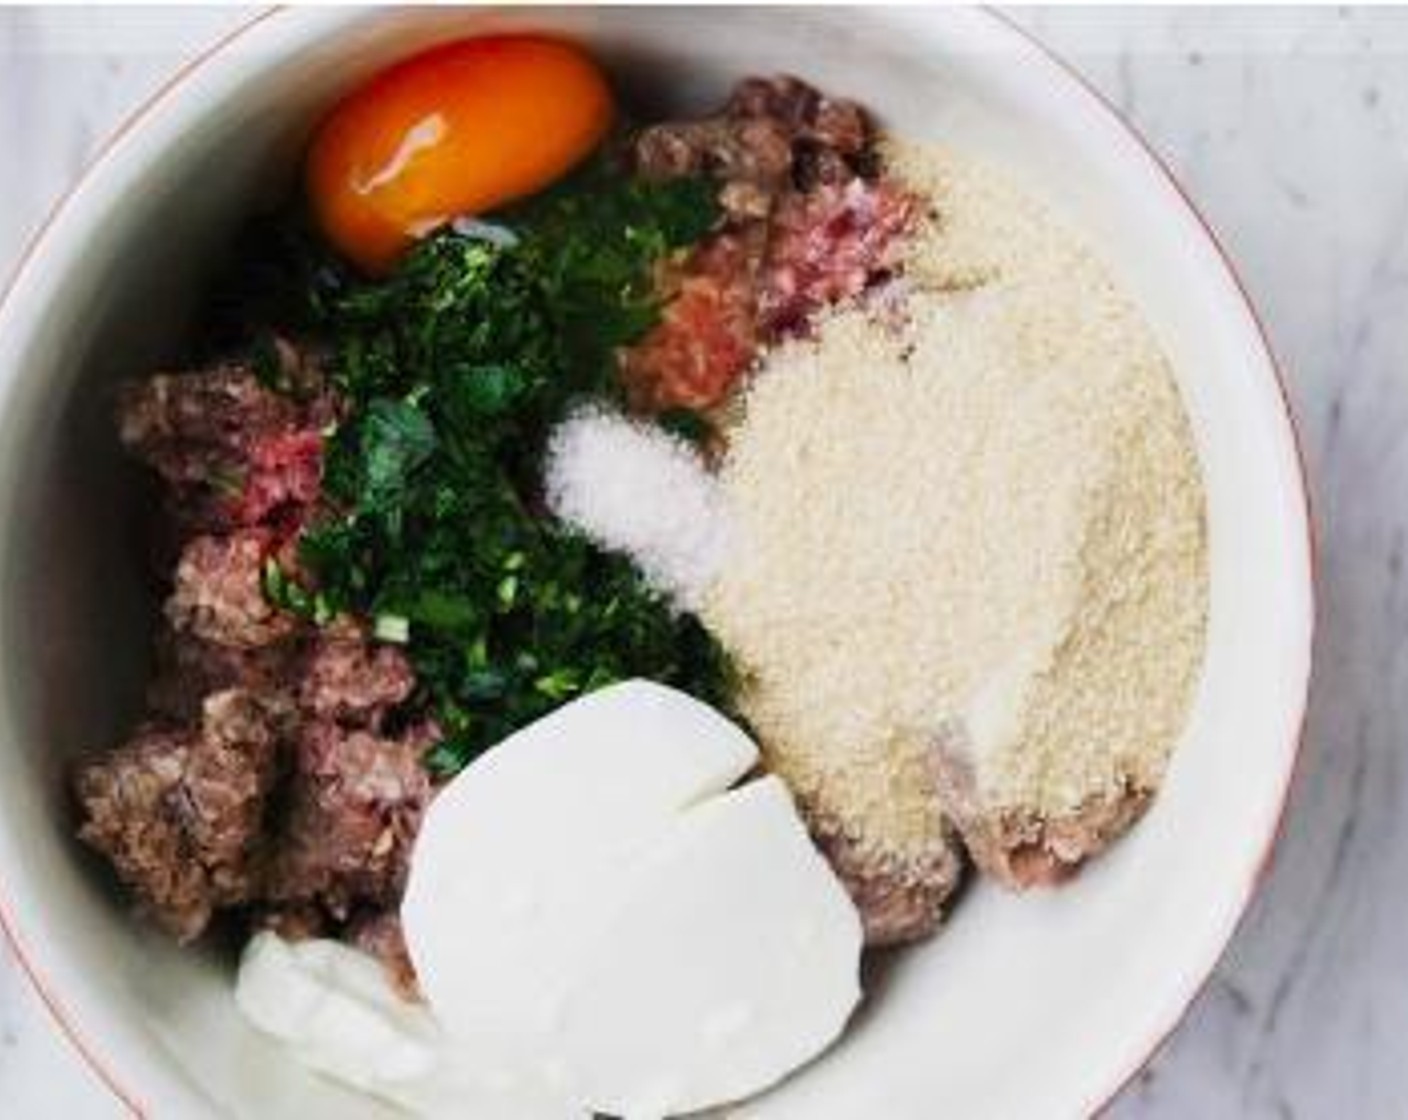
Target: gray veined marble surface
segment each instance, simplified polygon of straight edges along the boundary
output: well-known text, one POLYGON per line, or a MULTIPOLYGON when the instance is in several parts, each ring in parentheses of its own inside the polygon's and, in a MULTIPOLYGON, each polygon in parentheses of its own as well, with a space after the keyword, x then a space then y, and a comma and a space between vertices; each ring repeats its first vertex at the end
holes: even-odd
MULTIPOLYGON (((1171 10, 1016 10, 1013 16, 1073 62, 1131 118, 1169 162, 1223 237, 1263 314, 1284 363, 1309 458, 1321 538, 1320 642, 1306 758, 1275 869, 1217 973, 1179 1032, 1112 1109, 1121 1117, 1389 1118, 1408 1115, 1408 774, 1400 744, 1408 725, 1408 582, 1403 569, 1408 519, 1408 10, 1278 9, 1171 10)), ((109 129, 187 58, 245 17, 240 9, 0 10, 0 272, 7 272, 31 231, 109 129)), ((9 957, 0 954, 0 1114, 16 1117, 105 1117, 118 1110, 55 1033, 9 957)))

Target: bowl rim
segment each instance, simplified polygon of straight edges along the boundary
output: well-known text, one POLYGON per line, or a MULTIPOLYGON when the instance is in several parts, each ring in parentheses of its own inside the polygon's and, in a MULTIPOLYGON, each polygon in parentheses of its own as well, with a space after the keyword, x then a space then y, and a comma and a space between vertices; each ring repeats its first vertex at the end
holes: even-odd
MULTIPOLYGON (((989 29, 1020 42, 1052 67, 1140 151, 1205 237, 1254 330, 1261 365, 1274 384, 1291 442, 1290 481, 1306 534, 1304 583, 1307 614, 1304 636, 1304 679, 1297 686, 1298 708, 1289 724, 1289 758, 1282 777, 1276 814, 1218 948, 1187 995, 1140 1048, 1142 1055, 1118 1076, 1100 1096, 1088 1102, 1087 1115, 1101 1113, 1145 1069, 1179 1027, 1212 979, 1272 868, 1277 847, 1285 833, 1290 803, 1304 768, 1306 725, 1318 614, 1319 546, 1308 482, 1304 438, 1290 400, 1284 363, 1278 358, 1265 323, 1222 239, 1164 158, 1129 119, 1088 77, 1011 16, 984 4, 969 13, 989 22, 989 29)), ((28 239, 0 289, 0 317, 52 231, 62 221, 74 197, 94 178, 127 137, 144 126, 201 70, 276 17, 298 17, 296 9, 280 4, 260 9, 191 56, 113 129, 54 203, 28 239)), ((136 1117, 153 1115, 142 1094, 92 1040, 26 942, 16 910, 0 876, 0 930, 21 970, 55 1026, 118 1104, 136 1117)))
MULTIPOLYGON (((103 140, 66 189, 57 197, 34 232, 30 235, 0 288, 0 319, 31 264, 77 194, 126 138, 140 127, 185 84, 195 72, 242 37, 287 8, 279 4, 261 9, 215 39, 176 68, 152 93, 131 110, 103 140)), ((20 929, 19 917, 0 879, 0 933, 49 1018, 91 1072, 121 1107, 138 1118, 152 1115, 141 1094, 131 1087, 112 1061, 93 1042, 36 959, 20 929)))
POLYGON ((1275 819, 1220 950, 1209 963, 1205 975, 1190 990, 1185 1004, 1148 1043, 1148 1052, 1089 1110, 1092 1116, 1103 1112, 1151 1063, 1184 1022, 1214 978, 1221 963, 1247 917, 1256 896, 1272 872, 1277 850, 1286 831, 1291 801, 1304 770, 1306 730, 1318 616, 1318 595, 1320 575, 1319 540, 1308 476, 1305 439, 1290 397, 1285 363, 1276 351, 1265 321, 1221 236, 1180 180, 1171 165, 1116 104, 1077 67, 1002 10, 984 4, 983 10, 1033 47, 1080 87, 1142 150, 1208 239, 1254 326, 1268 368, 1273 377, 1291 438, 1296 486, 1303 508, 1306 541, 1306 585, 1308 596, 1306 678, 1299 692, 1300 708, 1291 726, 1294 740, 1275 819))

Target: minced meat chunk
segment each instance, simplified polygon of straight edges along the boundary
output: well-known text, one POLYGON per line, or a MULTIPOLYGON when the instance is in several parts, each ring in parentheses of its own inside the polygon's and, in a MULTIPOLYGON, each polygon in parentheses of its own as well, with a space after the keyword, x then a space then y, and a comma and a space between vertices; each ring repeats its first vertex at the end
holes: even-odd
POLYGON ((782 123, 766 119, 739 120, 727 116, 701 121, 659 125, 644 130, 635 142, 634 158, 637 169, 651 178, 670 178, 702 174, 714 175, 727 185, 721 201, 729 215, 741 218, 766 217, 773 196, 790 181, 793 164, 792 138, 782 123))
POLYGON ((291 708, 290 677, 297 649, 293 642, 281 642, 253 649, 242 649, 206 641, 187 633, 168 630, 159 635, 156 644, 156 670, 147 690, 147 704, 155 716, 173 723, 189 723, 199 718, 204 700, 209 694, 231 688, 238 688, 259 697, 270 707, 291 708))
POLYGON ((299 689, 299 707, 317 719, 356 723, 376 728, 387 709, 403 703, 411 694, 415 683, 413 671, 404 653, 397 646, 369 643, 361 633, 354 630, 350 633, 325 633, 314 639, 306 657, 299 689))
POLYGON ((902 235, 918 221, 920 209, 917 197, 888 182, 853 179, 843 185, 826 184, 809 193, 789 195, 775 210, 758 300, 758 316, 765 336, 775 337, 803 330, 808 319, 821 308, 859 295, 898 266, 902 235))
POLYGON ((276 774, 276 729, 268 711, 246 692, 231 690, 213 694, 204 701, 202 725, 188 732, 146 727, 124 746, 83 763, 75 773, 74 788, 82 819, 79 837, 104 854, 153 919, 183 942, 203 932, 215 909, 247 901, 257 890, 258 845, 268 794, 276 774))
POLYGON ((123 443, 173 484, 207 483, 227 488, 239 485, 250 445, 257 440, 296 428, 299 418, 298 402, 263 385, 252 367, 239 361, 191 372, 157 375, 123 389, 119 402, 119 432, 123 443))
POLYGON ((700 246, 664 282, 666 301, 659 324, 639 344, 622 354, 622 374, 633 408, 654 412, 676 407, 705 409, 722 399, 752 363, 758 348, 756 273, 763 247, 763 226, 755 225, 740 231, 720 233, 700 246))
POLYGON ((191 540, 183 550, 177 569, 174 588, 164 609, 171 626, 205 641, 241 649, 256 649, 287 638, 297 627, 297 619, 275 608, 264 594, 264 562, 274 553, 276 542, 270 531, 249 528, 226 536, 202 535, 191 540))
POLYGON ((900 238, 920 216, 917 198, 878 174, 873 130, 864 112, 853 102, 830 98, 794 78, 742 81, 721 113, 703 120, 659 124, 639 132, 629 153, 637 171, 662 179, 705 173, 718 179, 725 224, 678 264, 662 269, 660 293, 665 306, 659 323, 621 358, 622 378, 633 407, 646 411, 707 410, 719 405, 737 385, 763 346, 806 330, 810 319, 825 306, 855 297, 887 279, 897 267, 900 238))
POLYGON ((808 189, 817 182, 842 182, 868 167, 874 140, 872 127, 866 112, 854 101, 830 98, 806 83, 790 76, 745 79, 736 86, 725 110, 730 117, 743 120, 769 120, 781 126, 788 135, 792 153, 792 176, 798 188, 808 189))
POLYGON ((172 506, 181 524, 203 530, 221 530, 266 523, 275 515, 291 511, 294 520, 317 499, 321 483, 323 432, 340 413, 339 401, 326 389, 321 358, 314 352, 277 338, 272 349, 284 391, 265 384, 249 361, 229 361, 196 371, 158 375, 124 389, 118 402, 119 431, 125 445, 156 470, 174 488, 172 506))
POLYGON ((642 341, 621 355, 622 376, 634 408, 662 412, 675 406, 704 411, 721 403, 749 369, 762 346, 805 331, 811 318, 826 306, 857 297, 890 276, 898 266, 901 236, 919 219, 918 199, 891 183, 854 178, 843 185, 821 184, 809 193, 789 192, 776 204, 768 221, 723 230, 705 241, 676 270, 666 272, 663 286, 666 303, 660 321, 642 341))
POLYGON ((383 737, 367 730, 349 729, 329 721, 306 722, 300 732, 293 772, 284 791, 286 817, 278 837, 266 896, 276 902, 317 901, 339 920, 345 920, 357 904, 381 907, 398 904, 408 871, 410 848, 431 795, 430 780, 421 759, 427 747, 438 738, 438 731, 425 724, 396 737, 383 737))
POLYGON ((850 895, 861 917, 867 947, 885 947, 918 940, 930 935, 941 923, 945 903, 953 896, 962 880, 964 868, 956 838, 950 835, 922 857, 906 859, 880 855, 847 836, 843 829, 814 828, 814 839, 850 895))
POLYGON ((791 188, 808 190, 818 183, 841 183, 868 169, 872 159, 873 131, 863 110, 853 102, 830 98, 795 78, 750 79, 739 83, 721 113, 701 120, 662 123, 640 131, 630 151, 635 170, 654 179, 703 174, 714 176, 724 184, 721 200, 731 218, 750 219, 766 217, 775 198, 791 188))
POLYGON ((228 507, 228 516, 238 525, 254 525, 264 523, 280 510, 303 511, 318 499, 321 485, 323 434, 316 430, 296 430, 264 436, 250 443, 241 486, 228 507))
POLYGON ((1025 806, 997 807, 984 803, 978 793, 971 763, 958 751, 945 744, 936 751, 938 794, 943 811, 951 817, 976 866, 985 874, 1013 890, 1056 885, 1074 876, 1084 863, 1122 836, 1147 811, 1154 791, 1126 780, 1099 794, 1090 796, 1071 812, 1051 815, 1025 806))
POLYGON ((432 788, 420 758, 440 733, 405 706, 415 692, 415 675, 402 648, 372 641, 365 625, 343 616, 318 625, 271 602, 265 591, 271 561, 285 579, 307 583, 298 555, 299 530, 321 509, 324 434, 341 418, 342 404, 329 388, 321 353, 275 337, 257 375, 254 359, 229 361, 181 374, 162 374, 123 390, 118 411, 122 441, 161 476, 179 555, 158 640, 146 722, 127 744, 79 765, 73 777, 83 838, 108 858, 143 910, 183 941, 199 936, 219 909, 236 910, 239 922, 275 928, 286 936, 345 936, 381 956, 408 992, 414 984, 393 918, 408 869, 410 846, 432 788))
POLYGON ((854 101, 830 97, 795 76, 782 75, 771 77, 751 77, 738 82, 729 98, 726 111, 729 116, 745 119, 767 118, 783 123, 797 140, 831 148, 848 157, 857 157, 863 154, 872 142, 872 130, 865 111, 854 101))

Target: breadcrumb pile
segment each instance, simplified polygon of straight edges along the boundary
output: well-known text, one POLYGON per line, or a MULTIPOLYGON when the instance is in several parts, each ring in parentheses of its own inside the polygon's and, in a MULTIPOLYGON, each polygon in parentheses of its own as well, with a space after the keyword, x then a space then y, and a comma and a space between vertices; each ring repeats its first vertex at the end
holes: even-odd
POLYGON ((810 808, 884 853, 916 853, 945 842, 935 810, 934 745, 940 740, 959 743, 985 807, 1062 816, 1094 800, 1156 787, 1184 723, 1202 659, 1208 607, 1204 495, 1191 435, 1169 368, 1150 331, 1095 257, 1043 208, 996 173, 937 148, 891 145, 889 167, 934 202, 935 216, 909 249, 900 319, 854 306, 769 355, 747 391, 720 476, 734 544, 705 605, 705 618, 748 674, 743 706, 774 768, 810 808))

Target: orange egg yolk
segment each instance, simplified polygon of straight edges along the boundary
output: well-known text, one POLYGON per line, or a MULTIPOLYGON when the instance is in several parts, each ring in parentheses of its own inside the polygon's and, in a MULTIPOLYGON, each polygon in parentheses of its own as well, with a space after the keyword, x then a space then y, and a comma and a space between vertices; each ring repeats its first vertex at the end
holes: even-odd
POLYGON ((601 69, 578 48, 560 41, 532 36, 500 36, 454 42, 416 55, 379 74, 339 103, 322 124, 309 150, 306 171, 309 196, 321 228, 339 250, 370 273, 386 271, 414 240, 457 216, 481 214, 544 189, 596 149, 614 116, 611 94, 601 69))

